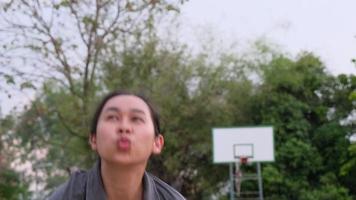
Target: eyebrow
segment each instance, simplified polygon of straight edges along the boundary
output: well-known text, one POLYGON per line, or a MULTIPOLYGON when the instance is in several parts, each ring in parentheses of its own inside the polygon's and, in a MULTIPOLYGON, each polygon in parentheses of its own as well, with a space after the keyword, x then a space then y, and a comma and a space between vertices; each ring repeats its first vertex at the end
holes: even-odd
MULTIPOLYGON (((114 112, 118 113, 122 111, 118 108, 116 107, 109 107, 105 109, 104 112, 114 112)), ((145 115, 145 112, 143 110, 135 108, 128 110, 131 112, 145 115)))

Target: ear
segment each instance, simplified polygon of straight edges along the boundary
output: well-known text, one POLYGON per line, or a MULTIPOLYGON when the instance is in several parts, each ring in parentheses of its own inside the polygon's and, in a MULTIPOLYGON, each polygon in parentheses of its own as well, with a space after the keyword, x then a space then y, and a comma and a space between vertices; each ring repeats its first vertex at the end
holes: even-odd
POLYGON ((152 153, 155 154, 160 154, 163 148, 164 144, 164 137, 160 134, 157 136, 155 136, 154 140, 152 153))
POLYGON ((90 147, 91 145, 92 150, 95 150, 93 151, 97 150, 96 135, 97 134, 90 134, 89 141, 90 147))

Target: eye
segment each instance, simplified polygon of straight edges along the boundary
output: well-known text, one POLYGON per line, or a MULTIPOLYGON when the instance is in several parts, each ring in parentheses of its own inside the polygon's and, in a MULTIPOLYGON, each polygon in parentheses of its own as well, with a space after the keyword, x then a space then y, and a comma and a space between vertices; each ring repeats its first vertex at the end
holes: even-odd
POLYGON ((144 122, 144 119, 142 117, 138 116, 134 116, 130 119, 134 122, 144 122))
POLYGON ((108 121, 115 121, 119 120, 118 116, 114 115, 107 115, 105 119, 108 121))

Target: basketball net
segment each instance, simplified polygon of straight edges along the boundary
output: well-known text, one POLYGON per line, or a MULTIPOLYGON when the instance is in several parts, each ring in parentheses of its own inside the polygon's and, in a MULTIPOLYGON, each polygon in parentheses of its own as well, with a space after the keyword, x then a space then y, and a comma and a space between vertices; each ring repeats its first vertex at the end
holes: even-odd
POLYGON ((240 166, 243 165, 247 164, 248 160, 248 157, 240 157, 240 162, 236 162, 235 165, 235 187, 237 196, 240 197, 241 193, 241 189, 242 175, 243 177, 242 171, 240 166))

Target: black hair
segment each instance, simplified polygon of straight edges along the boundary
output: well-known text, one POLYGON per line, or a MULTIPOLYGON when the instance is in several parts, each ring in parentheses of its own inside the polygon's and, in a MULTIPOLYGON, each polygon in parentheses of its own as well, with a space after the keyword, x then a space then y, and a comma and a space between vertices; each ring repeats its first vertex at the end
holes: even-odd
POLYGON ((152 120, 153 121, 155 136, 157 136, 162 133, 161 132, 158 112, 156 111, 151 103, 146 96, 140 93, 136 93, 127 91, 120 90, 116 90, 106 95, 101 101, 96 109, 92 119, 91 127, 90 131, 90 135, 96 135, 96 131, 99 118, 102 111, 102 110, 107 102, 109 100, 114 97, 124 95, 132 95, 137 97, 144 101, 147 105, 149 109, 152 120))

